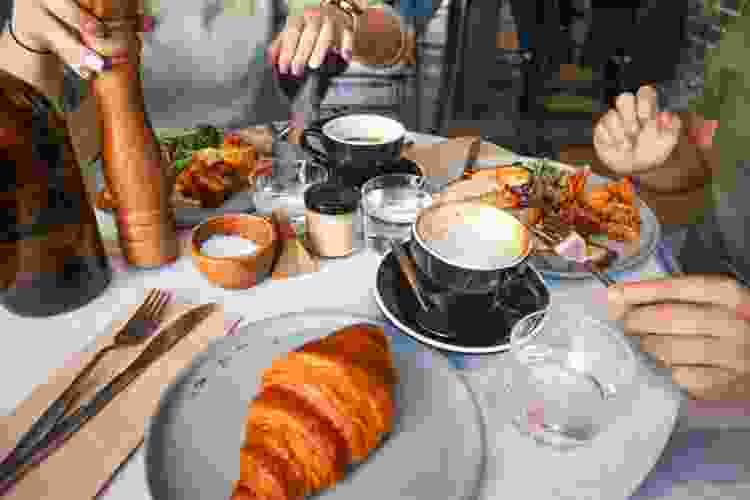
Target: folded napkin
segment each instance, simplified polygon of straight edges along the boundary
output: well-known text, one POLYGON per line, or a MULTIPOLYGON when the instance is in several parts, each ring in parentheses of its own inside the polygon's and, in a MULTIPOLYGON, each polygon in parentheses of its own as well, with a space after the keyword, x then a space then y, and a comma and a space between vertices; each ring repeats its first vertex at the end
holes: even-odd
POLYGON ((273 212, 272 219, 276 228, 280 241, 279 255, 274 265, 272 276, 274 280, 284 279, 304 274, 313 273, 320 270, 320 264, 318 258, 311 253, 304 245, 291 223, 287 212, 283 209, 278 209, 273 212))
MULTIPOLYGON (((417 163, 423 171, 425 177, 433 180, 436 185, 443 186, 447 183, 460 177, 464 168, 470 145, 475 137, 458 137, 435 144, 429 145, 416 144, 404 150, 403 156, 417 163)), ((517 157, 515 153, 488 142, 482 142, 478 159, 495 160, 499 163, 504 162, 511 162, 517 157)))
MULTIPOLYGON (((65 498, 78 499, 94 498, 143 439, 148 420, 156 411, 162 391, 195 356, 206 348, 211 340, 232 332, 241 318, 237 315, 227 314, 220 308, 198 325, 165 355, 154 364, 75 435, 37 467, 30 471, 2 500, 36 500, 65 498)), ((19 405, 12 414, 0 420, 0 455, 5 456, 38 416, 42 414, 52 400, 57 398, 96 351, 112 342, 115 331, 130 315, 138 305, 134 305, 129 312, 123 311, 121 318, 115 321, 84 351, 76 354, 59 369, 53 371, 48 382, 34 388, 30 396, 19 405)), ((93 396, 101 385, 107 383, 137 357, 149 343, 145 341, 142 345, 119 348, 107 355, 92 373, 82 398, 83 402, 93 396)), ((166 307, 163 324, 194 305, 176 298, 166 307)))

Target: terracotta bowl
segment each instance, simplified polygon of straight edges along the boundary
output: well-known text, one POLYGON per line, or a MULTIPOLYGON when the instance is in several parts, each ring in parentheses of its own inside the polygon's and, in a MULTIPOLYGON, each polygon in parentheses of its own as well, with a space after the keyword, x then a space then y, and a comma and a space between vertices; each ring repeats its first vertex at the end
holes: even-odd
POLYGON ((275 229, 271 221, 261 216, 242 214, 226 214, 210 218, 194 228, 192 233, 191 250, 194 263, 210 282, 229 289, 247 289, 261 282, 271 274, 279 243, 275 229), (204 242, 216 234, 239 236, 253 241, 257 246, 256 252, 251 255, 217 257, 204 254, 200 249, 204 242))

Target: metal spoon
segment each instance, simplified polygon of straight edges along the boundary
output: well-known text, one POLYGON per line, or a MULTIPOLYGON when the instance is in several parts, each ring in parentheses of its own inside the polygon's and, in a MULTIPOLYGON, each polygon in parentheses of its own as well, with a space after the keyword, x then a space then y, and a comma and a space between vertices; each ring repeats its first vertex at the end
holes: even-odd
POLYGON ((420 306, 420 310, 416 312, 416 320, 419 325, 426 330, 435 335, 444 338, 455 339, 457 335, 445 329, 449 323, 447 315, 440 307, 430 308, 417 279, 415 266, 399 242, 392 240, 390 242, 391 249, 399 264, 400 268, 410 285, 420 306))

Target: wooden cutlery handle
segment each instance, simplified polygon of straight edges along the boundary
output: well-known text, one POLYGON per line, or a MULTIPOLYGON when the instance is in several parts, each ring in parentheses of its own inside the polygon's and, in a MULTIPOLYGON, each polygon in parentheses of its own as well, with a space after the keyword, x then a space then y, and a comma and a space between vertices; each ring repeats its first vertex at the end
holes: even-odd
POLYGON ((396 256, 398 260, 401 264, 401 268, 413 289, 418 286, 416 274, 413 265, 409 260, 407 256, 400 252, 396 252, 396 256))

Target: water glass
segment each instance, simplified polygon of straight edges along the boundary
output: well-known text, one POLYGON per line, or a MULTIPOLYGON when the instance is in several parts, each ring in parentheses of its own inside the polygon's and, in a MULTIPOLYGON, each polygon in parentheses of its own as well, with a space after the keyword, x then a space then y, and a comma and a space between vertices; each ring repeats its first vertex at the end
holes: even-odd
POLYGON ((562 449, 568 449, 588 443, 620 415, 630 410, 638 369, 637 358, 623 333, 585 315, 574 307, 566 307, 564 311, 540 312, 530 315, 515 325, 511 333, 511 362, 510 379, 506 388, 514 412, 513 423, 520 432, 533 438, 539 443, 562 449), (541 328, 535 328, 539 321, 545 321, 541 328))
POLYGON ((362 195, 362 216, 364 237, 367 247, 375 250, 381 254, 385 254, 390 248, 390 241, 404 242, 410 239, 412 226, 416 220, 421 210, 428 207, 432 204, 432 197, 426 185, 424 177, 411 174, 389 174, 372 179, 365 183, 361 189, 362 195))
POLYGON ((296 224, 304 223, 305 210, 304 193, 311 185, 328 181, 328 173, 326 168, 306 160, 294 160, 274 158, 269 169, 257 173, 254 180, 254 188, 253 197, 257 213, 263 215, 270 215, 276 208, 283 208, 287 210, 291 221, 296 224))

